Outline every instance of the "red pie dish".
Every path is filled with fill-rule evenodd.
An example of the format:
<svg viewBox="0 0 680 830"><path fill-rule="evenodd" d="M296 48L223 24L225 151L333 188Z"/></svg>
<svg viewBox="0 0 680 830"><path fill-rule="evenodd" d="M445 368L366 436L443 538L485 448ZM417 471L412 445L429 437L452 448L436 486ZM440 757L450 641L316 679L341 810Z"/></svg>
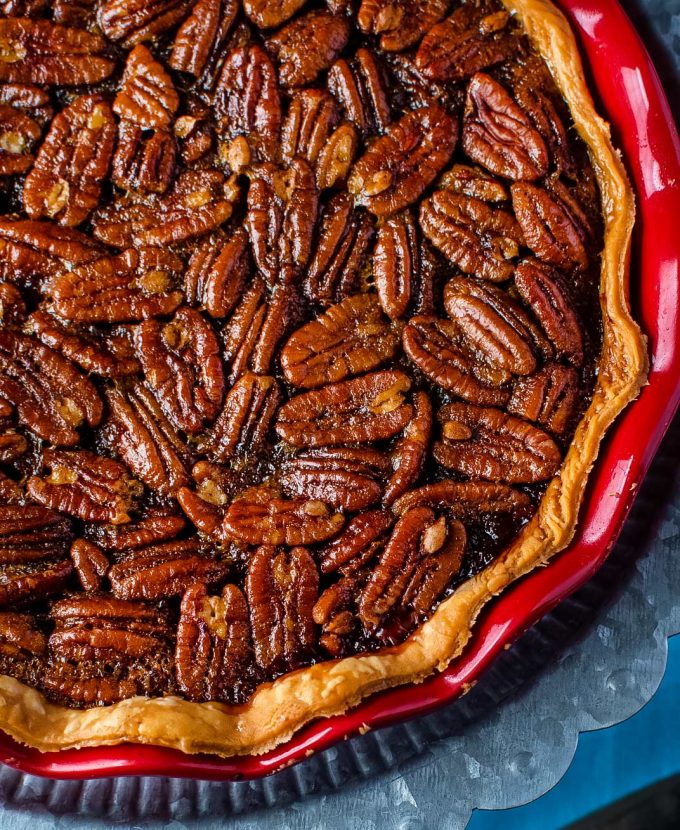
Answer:
<svg viewBox="0 0 680 830"><path fill-rule="evenodd" d="M659 80L637 34L616 2L564 0L559 4L575 32L598 109L611 124L613 144L620 149L637 197L637 218L634 233L629 289L633 316L647 336L651 365L648 383L608 431L589 478L573 541L544 568L536 569L502 591L481 614L463 651L441 673L431 675L421 683L402 686L368 697L343 714L313 720L275 748L258 755L242 755L224 759L146 744L124 744L40 752L0 734L0 761L32 774L64 778L81 778L117 775L166 775L224 780L260 777L292 764L353 734L424 713L458 697L474 684L496 655L549 610L583 584L598 570L613 546L641 482L680 400L680 324L677 318L680 252L674 235L680 208L680 144ZM375 192L357 196L374 212L380 211L381 180ZM279 71L294 87L296 68L282 61ZM288 49L283 31L272 38L274 52ZM294 21L287 36L295 37Z"/></svg>

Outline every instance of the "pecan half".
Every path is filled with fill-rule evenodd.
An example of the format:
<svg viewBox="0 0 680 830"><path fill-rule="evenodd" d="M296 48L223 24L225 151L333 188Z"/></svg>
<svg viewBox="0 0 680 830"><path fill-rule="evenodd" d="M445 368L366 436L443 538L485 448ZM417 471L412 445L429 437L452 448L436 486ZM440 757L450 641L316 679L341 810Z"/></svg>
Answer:
<svg viewBox="0 0 680 830"><path fill-rule="evenodd" d="M449 6L449 0L362 0L357 16L357 23L363 33L379 36L380 47L385 51L400 51L414 45L440 20L444 17Z"/></svg>
<svg viewBox="0 0 680 830"><path fill-rule="evenodd" d="M186 526L186 522L181 516L167 515L152 515L134 524L111 526L96 529L96 541L108 551L119 552L143 547L174 539Z"/></svg>
<svg viewBox="0 0 680 830"><path fill-rule="evenodd" d="M416 507L428 507L435 510L444 510L459 519L466 521L474 520L486 514L503 513L515 514L519 518L530 513L531 501L528 495L505 484L485 481L470 481L462 482L445 479L440 481L417 488L406 493L393 503L393 510L397 515L401 515Z"/></svg>
<svg viewBox="0 0 680 830"><path fill-rule="evenodd" d="M324 502L304 498L284 499L279 497L275 489L264 484L247 490L231 503L225 514L222 531L226 536L253 545L276 545L283 544L291 546L321 542L335 535L345 522L340 513L333 514Z"/></svg>
<svg viewBox="0 0 680 830"><path fill-rule="evenodd" d="M289 88L304 86L315 81L320 72L330 67L345 47L349 39L350 27L349 23L344 17L336 16L325 11L318 10L306 13L286 25L270 38L266 44L275 57L279 66L279 77L282 84Z"/></svg>
<svg viewBox="0 0 680 830"><path fill-rule="evenodd" d="M486 202L494 203L507 201L509 197L509 190L502 183L480 168L462 164L454 164L451 169L441 176L438 183L441 188L449 189L461 194Z"/></svg>
<svg viewBox="0 0 680 830"><path fill-rule="evenodd" d="M35 144L41 136L41 126L34 118L7 105L0 103L0 176L18 175L26 172L31 168L34 158L32 151Z"/></svg>
<svg viewBox="0 0 680 830"><path fill-rule="evenodd" d="M136 348L147 382L170 420L177 429L190 433L196 433L216 418L224 395L224 377L217 337L209 323L195 310L184 306L167 322L148 320L138 326L134 336Z"/></svg>
<svg viewBox="0 0 680 830"><path fill-rule="evenodd" d="M513 392L507 406L508 412L538 423L557 436L564 435L572 424L579 402L579 377L575 369L557 364L547 364L537 373L517 380L513 386Z"/></svg>
<svg viewBox="0 0 680 830"><path fill-rule="evenodd" d="M355 598L361 581L357 575L352 574L344 576L323 591L313 609L313 621L322 627L318 642L326 651L334 657L341 657L349 651L346 644L348 636L353 634L359 626L354 610Z"/></svg>
<svg viewBox="0 0 680 830"><path fill-rule="evenodd" d="M121 121L119 125L118 142L112 164L112 181L122 190L133 191L143 194L157 193L162 194L166 192L172 181L175 172L176 156L176 145L174 137L169 131L161 130L151 131L131 122Z"/></svg>
<svg viewBox="0 0 680 830"><path fill-rule="evenodd" d="M26 178L23 190L23 206L32 219L51 218L64 225L75 226L83 222L99 202L102 181L106 177L113 152L115 137L115 125L109 105L100 96L84 95L77 98L53 119L48 133L37 154L33 168Z"/></svg>
<svg viewBox="0 0 680 830"><path fill-rule="evenodd" d="M258 665L265 670L277 672L289 671L299 666L311 657L316 639L312 611L318 596L318 573L313 559L305 548L295 547L289 551L280 551L266 544L258 549L250 561L246 581L246 593L250 610L250 619L255 657Z"/></svg>
<svg viewBox="0 0 680 830"><path fill-rule="evenodd" d="M83 29L94 28L95 20L95 7L96 0L53 0L52 7L52 14L55 22L62 24L79 27Z"/></svg>
<svg viewBox="0 0 680 830"><path fill-rule="evenodd" d="M267 29L276 28L289 19L305 4L306 0L244 0L243 5L244 10L249 19L260 29Z"/></svg>
<svg viewBox="0 0 680 830"><path fill-rule="evenodd" d="M415 58L416 66L423 76L432 81L460 81L481 70L508 58L516 48L515 39L509 29L508 24L510 17L507 11L494 8L489 3L473 4L465 3L457 8L446 20L432 27L422 40Z"/></svg>
<svg viewBox="0 0 680 830"><path fill-rule="evenodd" d="M249 677L249 671L253 658L248 607L241 591L234 585L225 585L220 596L209 595L204 584L199 583L188 588L182 597L175 650L175 674L179 688L192 701L223 701L233 703L240 701Z"/></svg>
<svg viewBox="0 0 680 830"><path fill-rule="evenodd" d="M340 570L343 574L354 573L370 560L381 547L386 532L392 525L394 518L388 511L381 510L363 511L351 519L338 537L334 539L321 549L320 570L325 574Z"/></svg>
<svg viewBox="0 0 680 830"><path fill-rule="evenodd" d="M391 111L386 89L387 85L384 70L372 52L364 47L357 49L354 58L349 60L341 59L330 68L327 78L328 89L340 104L347 118L354 123L365 137L384 132L391 121Z"/></svg>
<svg viewBox="0 0 680 830"><path fill-rule="evenodd" d="M191 13L177 31L168 64L177 71L186 72L203 79L213 79L221 54L239 10L238 0L199 0L193 6Z"/></svg>
<svg viewBox="0 0 680 830"><path fill-rule="evenodd" d="M373 235L373 224L369 214L353 210L351 197L345 193L339 193L331 198L325 208L319 226L317 238L304 281L305 292L310 299L325 304L341 300L357 290L361 271L364 264Z"/></svg>
<svg viewBox="0 0 680 830"><path fill-rule="evenodd" d="M397 442L391 454L393 471L387 482L383 496L383 504L387 506L392 504L415 483L422 471L428 451L432 432L432 408L430 400L426 392L416 392L413 397L415 411L412 419Z"/></svg>
<svg viewBox="0 0 680 830"><path fill-rule="evenodd" d="M389 460L379 451L365 448L322 448L301 454L284 465L280 480L287 493L321 501L335 507L350 511L362 510L379 500L382 494L381 480L387 472Z"/></svg>
<svg viewBox="0 0 680 830"><path fill-rule="evenodd" d="M100 35L91 33L79 28L70 28L53 24L46 20L10 19L0 19L0 41L2 52L0 63L0 81L31 84L73 86L98 83L108 77L114 71L115 63L101 54L105 48L105 40Z"/></svg>
<svg viewBox="0 0 680 830"><path fill-rule="evenodd" d="M226 238L215 236L210 237L197 246L191 256L184 278L184 288L187 301L191 304L201 305L214 318L225 318L233 309L243 292L250 269L249 243L247 233L241 228L237 228Z"/></svg>
<svg viewBox="0 0 680 830"><path fill-rule="evenodd" d="M109 423L111 430L111 445L137 478L162 495L173 495L179 487L189 484L189 478L185 465L186 448L153 396L145 387L137 382L125 393L120 389L107 389L106 394L110 412Z"/></svg>
<svg viewBox="0 0 680 830"><path fill-rule="evenodd" d="M98 425L102 417L102 402L92 383L67 360L58 353L31 337L0 328L0 395L16 407L19 422L47 441L58 446L74 446L79 440L77 429L84 421L90 426Z"/></svg>
<svg viewBox="0 0 680 830"><path fill-rule="evenodd" d="M76 539L70 548L70 555L77 576L83 589L88 592L95 592L100 590L105 576L109 567L109 560L105 553L96 545L84 539Z"/></svg>
<svg viewBox="0 0 680 830"><path fill-rule="evenodd" d="M357 294L328 309L323 315L299 328L288 340L281 352L280 359L285 378L293 386L305 388L314 388L374 369L394 356L399 342L399 335L383 316L375 294Z"/></svg>
<svg viewBox="0 0 680 830"><path fill-rule="evenodd" d="M114 41L120 41L124 47L129 48L142 41L149 40L173 27L185 17L192 5L191 0L103 0L99 10L99 23L106 37Z"/></svg>
<svg viewBox="0 0 680 830"><path fill-rule="evenodd" d="M513 209L520 225L527 245L539 259L564 270L585 269L590 261L588 229L581 211L574 201L563 198L564 192L557 191L552 193L544 188L525 182L516 182L511 188Z"/></svg>
<svg viewBox="0 0 680 830"><path fill-rule="evenodd" d="M549 162L548 150L540 133L536 130L527 114L521 109L502 85L484 73L477 73L472 78L468 86L462 136L462 147L469 158L496 174L506 178L531 181L541 178L547 173Z"/></svg>
<svg viewBox="0 0 680 830"><path fill-rule="evenodd" d="M558 471L561 461L560 450L548 434L532 425L500 410L456 403L447 405L440 410L438 418L442 425L443 441L434 444L433 453L436 460L447 468L471 477L510 483L530 483L547 480Z"/></svg>
<svg viewBox="0 0 680 830"><path fill-rule="evenodd" d="M364 206L377 216L388 216L398 212L418 199L448 162L453 152L458 136L457 121L438 105L431 105L408 113L388 128L386 134L375 141L353 167L348 180L348 190L354 195L356 203Z"/></svg>
<svg viewBox="0 0 680 830"><path fill-rule="evenodd" d="M248 193L248 210L245 220L245 225L249 235L255 263L270 285L281 283L288 284L294 281L309 260L317 212L318 193L313 172L305 160L297 157L288 168L279 169L269 164L260 166L253 174Z"/></svg>
<svg viewBox="0 0 680 830"><path fill-rule="evenodd" d="M296 447L315 447L370 442L389 438L401 431L413 417L413 406L405 402L404 396L411 386L411 380L399 370L376 372L297 395L288 400L279 410L275 429L281 438Z"/></svg>
<svg viewBox="0 0 680 830"><path fill-rule="evenodd" d="M148 48L140 44L133 49L128 55L120 89L117 94L113 104L113 109L121 118L135 123L144 128L157 129L168 129L179 106L179 97L175 89L171 78L161 63L155 60Z"/></svg>
<svg viewBox="0 0 680 830"><path fill-rule="evenodd" d="M139 599L156 600L174 596L180 596L192 583L203 582L212 585L220 582L226 578L229 568L229 564L207 557L201 553L199 543L196 537L139 549L122 555L118 562L111 567L108 574L113 595L121 599Z"/></svg>
<svg viewBox="0 0 680 830"><path fill-rule="evenodd" d="M580 325L572 306L567 299L560 275L548 266L534 260L526 259L519 264L515 273L515 285L521 297L532 309L555 348L556 356L564 358L577 368L583 364L583 337Z"/></svg>
<svg viewBox="0 0 680 830"><path fill-rule="evenodd" d="M278 383L273 377L246 372L229 391L219 416L203 448L211 453L215 460L224 462L242 453L256 453L264 444L270 425L282 396Z"/></svg>
<svg viewBox="0 0 680 830"><path fill-rule="evenodd" d="M512 276L514 269L513 259L517 257L524 240L520 225L509 212L489 205L477 199L455 193L447 189L437 191L421 203L419 217L421 227L425 235L447 258L465 273L473 273L477 277L495 282L503 282Z"/></svg>
<svg viewBox="0 0 680 830"><path fill-rule="evenodd" d="M119 524L130 522L129 513L136 498L141 495L141 485L132 479L125 466L113 460L86 450L68 451L46 449L43 454L43 465L50 470L49 475L43 477L33 476L27 481L27 492L36 501L59 512L73 516L88 522Z"/></svg>
<svg viewBox="0 0 680 830"><path fill-rule="evenodd" d="M323 190L332 188L344 182L348 174L355 157L359 143L358 137L354 126L350 124L341 124L332 134L321 150L316 167L316 179L319 189Z"/></svg>
<svg viewBox="0 0 680 830"><path fill-rule="evenodd" d="M304 157L314 168L321 151L338 121L337 105L331 95L326 91L314 89L303 89L294 93L291 98L281 132L281 157L284 162L289 163L297 156Z"/></svg>
<svg viewBox="0 0 680 830"><path fill-rule="evenodd" d="M267 54L257 43L234 49L226 56L214 94L214 106L217 117L222 120L224 127L221 133L230 139L240 136L246 136L249 147L257 158L269 161L275 160L281 120L281 104L275 68Z"/></svg>
<svg viewBox="0 0 680 830"><path fill-rule="evenodd" d="M411 212L405 212L389 218L379 229L373 256L373 272L380 303L385 313L392 319L399 319L405 315L420 276L420 255L416 225Z"/></svg>
<svg viewBox="0 0 680 830"><path fill-rule="evenodd" d="M170 252L160 248L144 247L139 250L131 248L116 256L107 256L69 271L64 271L51 281L52 310L63 319L84 323L111 323L144 320L151 317L169 314L179 306L183 298L182 292L171 290L173 278L183 267L181 259Z"/></svg>

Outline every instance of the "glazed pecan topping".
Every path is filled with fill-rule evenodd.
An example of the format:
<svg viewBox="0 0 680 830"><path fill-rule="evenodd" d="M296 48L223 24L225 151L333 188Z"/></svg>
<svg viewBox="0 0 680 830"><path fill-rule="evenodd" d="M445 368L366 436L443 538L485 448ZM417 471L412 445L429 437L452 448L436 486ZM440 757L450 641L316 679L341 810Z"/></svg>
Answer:
<svg viewBox="0 0 680 830"><path fill-rule="evenodd" d="M354 123L364 136L384 132L391 120L391 110L386 90L385 72L372 52L365 48L359 48L352 60L340 59L329 70L327 80L328 89L340 104L347 118Z"/></svg>
<svg viewBox="0 0 680 830"><path fill-rule="evenodd" d="M371 373L358 378L328 385L322 388L294 396L279 409L276 425L276 431L282 439L296 447L311 447L341 445L347 443L376 441L389 438L401 431L413 416L413 407L403 399L411 384L409 378L401 371L391 370Z"/></svg>
<svg viewBox="0 0 680 830"><path fill-rule="evenodd" d="M0 63L0 81L23 84L32 84L74 86L102 81L113 72L115 63L101 54L105 47L105 41L100 35L91 33L78 28L69 28L51 23L45 20L13 19L0 19L0 41L2 52Z"/></svg>
<svg viewBox="0 0 680 830"><path fill-rule="evenodd" d="M492 172L506 178L532 181L546 175L549 161L548 151L541 134L536 130L527 114L518 106L502 85L485 73L478 73L473 76L468 86L461 145L469 157Z"/></svg>
<svg viewBox="0 0 680 830"><path fill-rule="evenodd" d="M155 60L148 48L140 44L129 53L126 64L121 87L117 94L113 104L113 109L121 118L135 123L145 128L158 129L168 129L179 105L179 98L172 81L162 64Z"/></svg>
<svg viewBox="0 0 680 830"><path fill-rule="evenodd" d="M186 526L186 521L180 516L151 515L134 524L100 527L96 529L96 541L108 551L118 552L135 549L155 544L173 539L181 533Z"/></svg>
<svg viewBox="0 0 680 830"><path fill-rule="evenodd" d="M182 597L175 652L175 674L179 688L190 700L201 701L219 700L232 703L239 701L244 687L248 685L248 674L253 658L248 607L241 591L234 585L225 585L220 596L209 595L204 584L199 583L189 587Z"/></svg>
<svg viewBox="0 0 680 830"><path fill-rule="evenodd" d="M373 256L373 270L380 303L385 313L392 319L398 319L404 316L414 293L420 274L420 261L418 239L415 221L408 211L389 218L379 229Z"/></svg>
<svg viewBox="0 0 680 830"><path fill-rule="evenodd" d="M434 81L458 81L470 76L507 58L515 48L513 35L508 31L509 13L504 9L493 8L490 3L460 5L445 21L432 27L421 42L416 57L416 67L427 78Z"/></svg>
<svg viewBox="0 0 680 830"><path fill-rule="evenodd" d="M579 380L577 372L573 368L551 363L534 374L517 380L513 387L513 392L507 406L508 412L539 424L552 433L559 436L564 434L571 424L578 405L579 397Z"/></svg>
<svg viewBox="0 0 680 830"><path fill-rule="evenodd" d="M376 140L352 168L348 182L348 190L354 195L356 203L364 206L376 216L388 216L398 212L419 199L423 192L433 181L449 160L456 144L458 133L458 123L441 107L433 105L406 114L397 122L388 127L386 134Z"/></svg>
<svg viewBox="0 0 680 830"><path fill-rule="evenodd" d="M137 327L135 333L135 345L147 382L170 420L177 429L190 433L198 432L218 415L224 392L224 378L217 337L208 322L194 309L182 308L166 323L149 319Z"/></svg>
<svg viewBox="0 0 680 830"><path fill-rule="evenodd" d="M183 19L191 7L191 0L104 0L99 9L99 22L106 37L114 41L119 41L128 48L143 41L150 40L170 29Z"/></svg>
<svg viewBox="0 0 680 830"><path fill-rule="evenodd" d="M87 592L95 592L101 589L103 580L108 570L110 564L107 556L96 544L84 539L76 539L70 548L70 556L79 581L83 589Z"/></svg>
<svg viewBox="0 0 680 830"><path fill-rule="evenodd" d="M43 466L49 469L49 475L41 477L33 476L27 481L27 491L34 500L57 511L91 522L114 524L121 524L130 521L129 512L136 497L142 494L140 484L131 478L126 468L120 463L88 451L45 450L43 454Z"/></svg>
<svg viewBox="0 0 680 830"><path fill-rule="evenodd" d="M528 423L497 409L480 407L467 404L449 404L442 408L437 416L442 426L442 441L434 443L433 454L437 461L447 468L471 477L510 483L529 483L547 480L557 472L561 461L561 451L546 433Z"/></svg>
<svg viewBox="0 0 680 830"><path fill-rule="evenodd" d="M330 67L346 46L349 38L350 30L349 22L344 18L320 10L306 13L285 26L268 40L268 47L277 60L280 80L284 86L290 88L303 86L315 81L320 72Z"/></svg>
<svg viewBox="0 0 680 830"><path fill-rule="evenodd" d="M384 505L391 505L416 482L422 471L429 448L432 429L432 406L426 392L416 392L413 397L415 413L412 419L397 442L392 453L392 464L393 470L384 490L383 501Z"/></svg>
<svg viewBox="0 0 680 830"><path fill-rule="evenodd" d="M112 164L112 179L117 186L123 190L136 192L142 194L165 193L172 182L176 167L176 145L173 135L165 130L150 131L133 122L121 121L119 124L118 143Z"/></svg>
<svg viewBox="0 0 680 830"><path fill-rule="evenodd" d="M76 226L86 219L99 202L102 181L107 174L113 151L115 127L110 107L100 96L81 96L55 117L48 133L37 154L33 168L26 178L23 191L24 210L34 219L47 218L54 219L63 225Z"/></svg>
<svg viewBox="0 0 680 830"><path fill-rule="evenodd" d="M499 181L488 173L479 168L462 164L454 164L451 169L442 175L439 180L439 186L476 199L485 202L494 203L507 201L509 197L509 190Z"/></svg>
<svg viewBox="0 0 680 830"><path fill-rule="evenodd" d="M213 76L220 57L220 53L227 39L239 9L238 0L199 0L193 6L191 13L179 28L175 36L169 64L175 70L189 73L198 78Z"/></svg>
<svg viewBox="0 0 680 830"><path fill-rule="evenodd" d="M222 530L226 536L251 545L286 545L290 546L312 544L326 540L337 533L345 521L340 513L332 513L327 504L316 499L297 498L285 499L278 497L276 490L265 484L246 491L230 505L225 515Z"/></svg>
<svg viewBox="0 0 680 830"><path fill-rule="evenodd" d="M381 48L385 51L401 51L415 44L445 15L449 5L448 0L401 0L362 0L357 17L357 23L362 32L379 36Z"/></svg>
<svg viewBox="0 0 680 830"><path fill-rule="evenodd" d="M374 369L395 355L399 339L398 334L383 316L376 295L370 294L357 294L328 309L322 316L298 329L287 341L281 352L281 364L286 381L297 387L312 388L343 380L347 377Z"/></svg>
<svg viewBox="0 0 680 830"><path fill-rule="evenodd" d="M499 208L494 208L478 199L462 195L447 189L437 191L421 203L419 219L424 234L447 258L464 272L494 282L503 282L512 276L514 269L513 260L519 255L519 249L524 243L523 233L516 219L508 212Z"/></svg>
<svg viewBox="0 0 680 830"><path fill-rule="evenodd" d="M486 514L505 513L515 514L519 516L526 515L531 505L528 495L505 484L485 481L457 481L446 479L408 491L394 503L393 509L399 516L417 507L428 507L434 510L444 510L458 519L465 521L477 518Z"/></svg>
<svg viewBox="0 0 680 830"><path fill-rule="evenodd" d="M318 595L318 573L313 559L305 548L299 547L281 551L269 544L259 547L250 560L246 582L246 593L250 610L250 619L255 658L260 668L278 673L293 669L306 661L313 652L316 638L312 610Z"/></svg>
<svg viewBox="0 0 680 830"><path fill-rule="evenodd" d="M224 318L233 310L241 295L250 272L250 263L248 237L243 229L239 228L228 237L212 236L203 241L194 249L184 277L184 291L188 303L203 306L213 318Z"/></svg>

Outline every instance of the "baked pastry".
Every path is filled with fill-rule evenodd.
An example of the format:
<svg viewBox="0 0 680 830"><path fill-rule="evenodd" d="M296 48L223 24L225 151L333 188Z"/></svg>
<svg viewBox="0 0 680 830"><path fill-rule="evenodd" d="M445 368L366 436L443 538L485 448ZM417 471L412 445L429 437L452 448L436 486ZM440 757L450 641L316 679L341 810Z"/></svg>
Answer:
<svg viewBox="0 0 680 830"><path fill-rule="evenodd" d="M344 711L375 691L425 678L460 654L483 604L564 547L573 534L584 487L605 429L645 381L647 364L643 338L629 314L625 281L635 204L623 168L587 90L575 43L564 17L546 0L422 0L328 0L326 5L298 0L106 0L94 2L6 0L0 25L1 308L0 351L0 728L40 751L134 741L224 755L265 752L312 719Z"/></svg>

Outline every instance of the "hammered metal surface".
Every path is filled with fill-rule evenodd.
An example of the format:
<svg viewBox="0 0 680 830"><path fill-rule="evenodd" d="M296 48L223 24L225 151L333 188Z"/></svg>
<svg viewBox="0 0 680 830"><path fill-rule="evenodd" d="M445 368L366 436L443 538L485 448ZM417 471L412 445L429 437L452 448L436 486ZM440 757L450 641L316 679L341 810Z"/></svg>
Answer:
<svg viewBox="0 0 680 830"><path fill-rule="evenodd" d="M351 740L265 780L224 784L155 778L124 778L82 782L55 782L0 768L0 826L5 830L47 830L140 827L150 830L221 829L258 830L269 826L282 830L464 830L473 808L505 808L529 802L555 785L570 765L580 732L617 724L640 709L656 691L665 669L668 637L680 629L680 422L676 419L647 478L614 552L596 578L544 619L498 659L468 696L429 716ZM624 4L646 40L673 105L680 104L680 0L629 0Z"/></svg>

